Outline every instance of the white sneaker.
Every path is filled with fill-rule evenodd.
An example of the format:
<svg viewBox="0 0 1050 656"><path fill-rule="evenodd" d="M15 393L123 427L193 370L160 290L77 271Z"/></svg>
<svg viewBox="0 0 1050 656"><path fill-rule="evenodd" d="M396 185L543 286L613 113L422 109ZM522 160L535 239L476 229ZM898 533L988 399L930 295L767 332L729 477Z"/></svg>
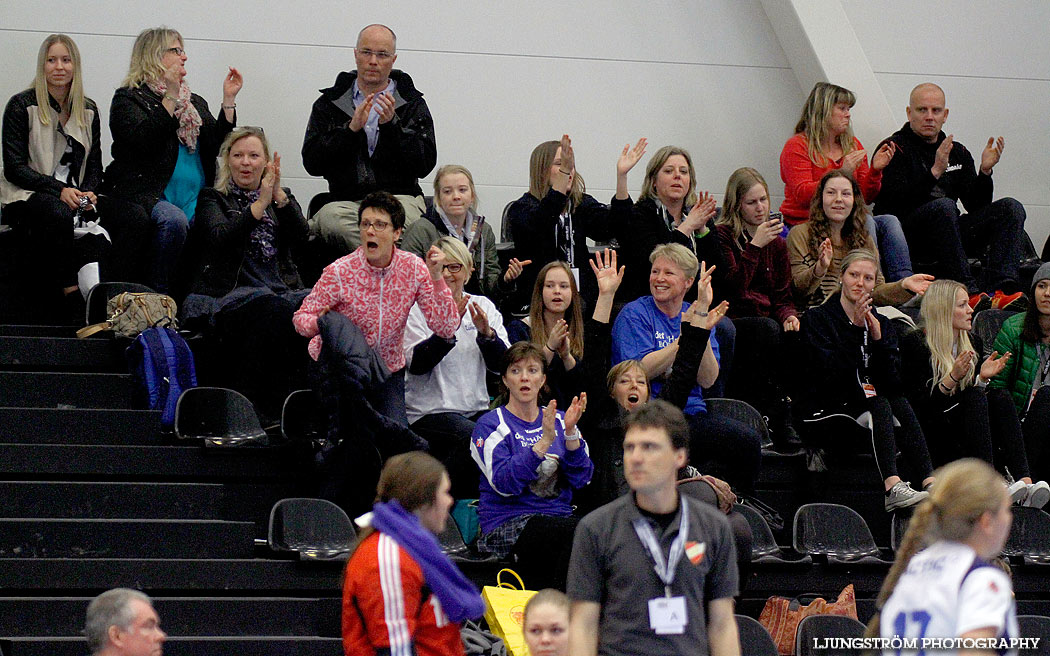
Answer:
<svg viewBox="0 0 1050 656"><path fill-rule="evenodd" d="M1050 502L1050 485L1045 481L1037 481L1037 482L1027 485L1026 496L1022 504L1023 506L1041 508Z"/></svg>
<svg viewBox="0 0 1050 656"><path fill-rule="evenodd" d="M1022 481L1018 480L1009 484L1005 484L1008 494L1011 499L1011 503L1021 505L1029 495L1029 486Z"/></svg>
<svg viewBox="0 0 1050 656"><path fill-rule="evenodd" d="M920 492L911 488L908 482L902 481L897 481L885 495L885 510L888 512L901 508L909 507L920 503L928 497L928 493L924 491Z"/></svg>

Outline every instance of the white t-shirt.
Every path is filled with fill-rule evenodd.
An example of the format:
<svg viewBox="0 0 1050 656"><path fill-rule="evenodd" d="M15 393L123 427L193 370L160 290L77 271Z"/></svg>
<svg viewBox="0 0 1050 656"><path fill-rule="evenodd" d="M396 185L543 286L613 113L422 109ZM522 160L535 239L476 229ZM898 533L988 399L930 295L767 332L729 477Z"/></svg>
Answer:
<svg viewBox="0 0 1050 656"><path fill-rule="evenodd" d="M973 630L991 627L996 629L996 638L1018 638L1019 634L1011 581L1004 572L980 559L971 547L955 542L939 541L914 556L882 609L880 623L881 637L932 638L955 638ZM912 656L918 652L912 650L898 651L885 650L884 656ZM938 656L953 656L957 651L937 651ZM1016 650L1007 653L1017 656Z"/></svg>

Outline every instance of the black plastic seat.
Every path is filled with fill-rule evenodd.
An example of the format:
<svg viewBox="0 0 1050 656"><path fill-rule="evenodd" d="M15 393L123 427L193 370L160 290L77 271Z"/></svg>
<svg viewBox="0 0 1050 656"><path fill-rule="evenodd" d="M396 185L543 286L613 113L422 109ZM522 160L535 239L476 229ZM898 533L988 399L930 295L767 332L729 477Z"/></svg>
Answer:
<svg viewBox="0 0 1050 656"><path fill-rule="evenodd" d="M438 537L442 550L453 562L464 563L484 563L501 561L495 555L479 553L469 547L465 542L455 519L449 514L446 520L445 529Z"/></svg>
<svg viewBox="0 0 1050 656"><path fill-rule="evenodd" d="M1017 617L1019 628L1019 633L1022 637L1039 639L1038 646L1036 649L1022 652L1028 656L1045 656L1050 655L1050 617L1035 615L1020 615Z"/></svg>
<svg viewBox="0 0 1050 656"><path fill-rule="evenodd" d="M174 425L175 435L181 439L203 439L206 446L232 447L251 444L264 445L268 443L268 438L250 401L240 393L230 389L218 387L196 387L184 391L177 402Z"/></svg>
<svg viewBox="0 0 1050 656"><path fill-rule="evenodd" d="M757 620L748 616L736 614L735 617L737 625L739 641L741 648L741 654L748 656L778 656L777 646L768 632Z"/></svg>
<svg viewBox="0 0 1050 656"><path fill-rule="evenodd" d="M814 644L814 639L840 638L860 638L864 636L866 626L858 620L850 617L835 615L811 615L806 617L799 623L796 634L795 651L796 656L824 656L828 654L844 655L861 654L862 650L843 649L839 648L833 649L816 648Z"/></svg>
<svg viewBox="0 0 1050 656"><path fill-rule="evenodd" d="M92 287L88 292L86 300L85 325L99 323L108 319L107 306L110 299L123 292L140 293L151 293L155 291L146 285L130 282L100 282Z"/></svg>
<svg viewBox="0 0 1050 656"><path fill-rule="evenodd" d="M869 528L861 515L847 506L827 503L812 503L801 506L795 514L793 525L793 547L797 552L810 555L814 560L825 559L830 563L857 564L889 564L883 560Z"/></svg>
<svg viewBox="0 0 1050 656"><path fill-rule="evenodd" d="M347 560L356 537L356 532L350 519L340 507L327 500L312 498L288 498L278 501L272 508L269 521L268 538L269 547L274 551L297 553L300 560L322 561L329 560Z"/></svg>
<svg viewBox="0 0 1050 656"><path fill-rule="evenodd" d="M741 400L725 398L704 399L708 412L720 416L729 418L745 424L757 431L761 437L763 449L772 447L772 443L766 423L759 411L749 404Z"/></svg>
<svg viewBox="0 0 1050 656"><path fill-rule="evenodd" d="M981 360L988 357L993 349L994 341L1006 319L1016 313L1008 310L988 309L977 313L972 317L972 333L979 337L982 343L982 353L978 354Z"/></svg>
<svg viewBox="0 0 1050 656"><path fill-rule="evenodd" d="M281 431L284 438L290 442L313 444L319 443L326 439L325 418L317 395L313 390L303 389L294 391L286 398L282 407L281 420Z"/></svg>
<svg viewBox="0 0 1050 656"><path fill-rule="evenodd" d="M770 528L762 515L754 509L742 504L735 504L734 510L744 516L751 528L752 534L751 562L756 563L787 563L808 565L812 563L812 559L807 555L786 553L777 544Z"/></svg>
<svg viewBox="0 0 1050 656"><path fill-rule="evenodd" d="M1045 565L1050 564L1050 515L1038 508L1026 507L1014 507L1012 526L1002 553L1009 557L1022 559L1024 563Z"/></svg>

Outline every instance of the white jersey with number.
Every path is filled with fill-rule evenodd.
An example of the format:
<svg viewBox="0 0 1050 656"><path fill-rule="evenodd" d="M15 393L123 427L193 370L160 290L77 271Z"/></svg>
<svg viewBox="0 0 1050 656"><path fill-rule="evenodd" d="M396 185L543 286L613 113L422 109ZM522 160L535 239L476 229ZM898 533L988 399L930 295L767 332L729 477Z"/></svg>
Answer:
<svg viewBox="0 0 1050 656"><path fill-rule="evenodd" d="M971 547L956 542L940 541L923 550L912 558L882 610L880 619L881 637L920 638L917 650L884 650L884 656L914 656L933 653L929 650L923 652L921 638L957 638L970 631L992 627L999 638L1018 638L1019 634L1011 581L1005 573L977 556ZM944 651L937 650L936 656L956 655L956 650ZM997 653L1017 655L1016 649Z"/></svg>

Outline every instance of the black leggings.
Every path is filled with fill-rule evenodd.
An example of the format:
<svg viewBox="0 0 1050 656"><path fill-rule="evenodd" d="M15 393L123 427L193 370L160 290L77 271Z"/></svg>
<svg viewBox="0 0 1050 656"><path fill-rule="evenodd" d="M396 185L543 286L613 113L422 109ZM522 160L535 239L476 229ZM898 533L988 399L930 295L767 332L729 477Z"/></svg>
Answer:
<svg viewBox="0 0 1050 656"><path fill-rule="evenodd" d="M1048 444L1050 440L1050 386L1044 386L1039 390L1024 416L1022 427L1025 447L1033 478L1045 481L1050 475L1050 448Z"/></svg>
<svg viewBox="0 0 1050 656"><path fill-rule="evenodd" d="M574 534L579 518L572 516L558 516L536 515L529 519L519 536L511 552L517 559L519 572L528 589L538 590L549 587L564 591L566 586L567 572L572 549Z"/></svg>
<svg viewBox="0 0 1050 656"><path fill-rule="evenodd" d="M774 319L763 317L743 317L734 319L736 330L736 364L728 381L726 393L728 397L746 401L765 415L769 415L771 403L786 395L778 381L790 379L791 364L796 348L797 331L788 335Z"/></svg>
<svg viewBox="0 0 1050 656"><path fill-rule="evenodd" d="M1005 467L1016 480L1031 475L1020 424L1013 402L1008 393L1001 389L989 389L985 392L975 387L969 387L952 398L955 405L945 412L935 411L924 413L922 425L934 463L937 467L962 457L978 458L996 466L1001 470Z"/></svg>
<svg viewBox="0 0 1050 656"><path fill-rule="evenodd" d="M761 463L761 435L745 423L726 417L706 412L698 415L687 416L691 428L690 463L700 471L725 480L732 486L745 493L753 491Z"/></svg>

